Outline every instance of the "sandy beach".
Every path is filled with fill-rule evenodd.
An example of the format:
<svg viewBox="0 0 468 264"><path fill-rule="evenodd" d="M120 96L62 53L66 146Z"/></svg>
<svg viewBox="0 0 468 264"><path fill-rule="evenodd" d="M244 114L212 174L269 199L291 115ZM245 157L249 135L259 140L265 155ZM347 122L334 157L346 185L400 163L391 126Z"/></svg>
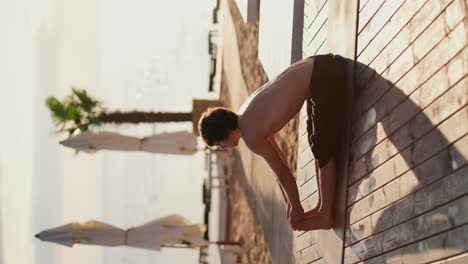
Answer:
<svg viewBox="0 0 468 264"><path fill-rule="evenodd" d="M254 23L244 23L240 13L234 0L226 0L228 1L232 17L234 22L238 43L241 66L243 75L249 94L266 83L268 78L258 58L258 22ZM297 116L287 124L275 137L279 145L287 158L289 166L295 176L296 168L298 140L297 130L298 120ZM222 82L221 86L221 99L226 105L230 105L227 91L228 88L225 82ZM222 74L230 74L224 72Z"/></svg>
<svg viewBox="0 0 468 264"><path fill-rule="evenodd" d="M246 194L245 183L242 178L246 176L234 173L229 195L229 218L230 220L228 228L229 240L240 241L246 253L240 256L238 260L241 263L272 263L272 257L267 247L262 229L254 215L252 208L252 202ZM229 4L230 11L234 24L238 42L240 61L245 82L249 94L267 82L268 78L258 58L258 23L244 23L239 11L234 0L226 0ZM294 175L296 174L297 146L297 134L298 116L287 124L276 136L278 144L284 153L291 169ZM230 73L223 71L220 95L221 100L227 107L231 106L228 89L236 89L233 87L228 87L224 77Z"/></svg>

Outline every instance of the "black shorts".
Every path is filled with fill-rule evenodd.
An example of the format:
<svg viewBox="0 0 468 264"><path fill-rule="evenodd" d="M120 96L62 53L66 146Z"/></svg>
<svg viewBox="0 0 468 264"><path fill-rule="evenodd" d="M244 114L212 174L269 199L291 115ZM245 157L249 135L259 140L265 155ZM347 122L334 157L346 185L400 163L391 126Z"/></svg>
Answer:
<svg viewBox="0 0 468 264"><path fill-rule="evenodd" d="M313 155L318 162L320 169L324 166L332 159L337 157L338 155L342 134L344 121L346 76L345 59L339 55L327 54L313 56L314 62L310 85L311 96L307 101L307 112L308 116L307 125L308 139Z"/></svg>

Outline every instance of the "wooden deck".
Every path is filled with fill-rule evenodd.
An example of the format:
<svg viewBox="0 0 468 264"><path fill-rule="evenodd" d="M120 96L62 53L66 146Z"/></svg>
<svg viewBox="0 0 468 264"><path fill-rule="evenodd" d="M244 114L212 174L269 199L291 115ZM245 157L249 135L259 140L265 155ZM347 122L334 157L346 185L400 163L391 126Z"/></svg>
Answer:
<svg viewBox="0 0 468 264"><path fill-rule="evenodd" d="M345 263L383 263L387 262L408 263L426 263L438 261L442 263L465 263L467 258L468 242L467 174L466 161L468 153L468 114L467 110L468 88L466 77L468 70L467 9L465 0L417 1L371 1L360 10L357 40L357 53L358 69L355 76L359 92L355 99L353 110L346 223Z"/></svg>
<svg viewBox="0 0 468 264"><path fill-rule="evenodd" d="M468 72L468 37L467 0L363 0L359 1L331 0L304 0L302 57L331 52L338 53L357 62L350 69L350 94L353 98L349 113L347 136L348 144L343 144L339 189L337 200L338 226L332 231L291 232L285 217L284 203L271 171L262 160L250 153L244 146L240 146L240 157L249 176L246 183L259 223L263 226L267 242L275 263L468 263L468 170L466 165L468 156L468 85L466 76ZM308 146L305 123L306 114L304 107L301 111L299 128L298 183L301 200L306 210L315 207L317 200L317 189L313 156ZM235 41L231 40L229 46L224 48L223 67L232 74L226 77L231 86L242 87L243 83ZM234 105L238 107L246 97L247 92L231 94ZM228 24L233 22L225 21L224 38L236 38ZM272 73L279 69L270 68Z"/></svg>

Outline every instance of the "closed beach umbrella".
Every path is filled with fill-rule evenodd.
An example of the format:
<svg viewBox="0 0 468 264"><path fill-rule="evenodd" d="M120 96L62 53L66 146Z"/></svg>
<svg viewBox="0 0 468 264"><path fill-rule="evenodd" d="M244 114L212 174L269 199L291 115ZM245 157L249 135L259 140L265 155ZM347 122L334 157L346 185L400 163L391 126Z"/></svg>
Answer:
<svg viewBox="0 0 468 264"><path fill-rule="evenodd" d="M188 244L193 247L207 246L208 242L203 238L206 226L202 224L192 224L190 221L179 215L175 214L154 220L137 227L128 229L127 240L127 245L131 247L148 249L153 250L160 250L161 246L165 245L184 244Z"/></svg>
<svg viewBox="0 0 468 264"><path fill-rule="evenodd" d="M35 236L44 241L53 242L70 247L77 243L82 244L109 246L119 246L124 244L126 230L98 221L92 220L84 223L73 222L62 226L43 231Z"/></svg>
<svg viewBox="0 0 468 264"><path fill-rule="evenodd" d="M87 131L75 136L73 136L59 143L65 146L81 151L89 153L93 153L99 150L137 151L142 151L154 153L168 154L187 155L194 154L197 150L197 136L194 134L187 131L167 132L147 137L141 138L122 135L114 132L95 132Z"/></svg>
<svg viewBox="0 0 468 264"><path fill-rule="evenodd" d="M197 151L197 136L193 133L186 131L179 131L175 132L169 132L153 135L148 137L142 138L141 150L143 151L156 153L175 154L184 154L188 155L193 154Z"/></svg>
<svg viewBox="0 0 468 264"><path fill-rule="evenodd" d="M207 245L209 243L203 237L206 227L204 224L192 224L189 220L179 215L175 214L151 221L142 225L125 230L102 222L93 220L85 223L72 223L40 232L36 237L43 241L52 242L71 247L75 244L82 244L108 246L126 246L159 251L162 247L177 244L183 244L192 247L198 247Z"/></svg>

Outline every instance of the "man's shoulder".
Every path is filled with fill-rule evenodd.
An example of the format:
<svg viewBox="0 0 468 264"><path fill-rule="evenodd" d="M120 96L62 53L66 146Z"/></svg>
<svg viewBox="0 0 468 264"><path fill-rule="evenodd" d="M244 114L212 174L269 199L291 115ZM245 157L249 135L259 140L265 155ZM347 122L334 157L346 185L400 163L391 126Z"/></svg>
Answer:
<svg viewBox="0 0 468 264"><path fill-rule="evenodd" d="M250 134L244 135L242 137L244 142L247 147L253 152L261 156L265 149L266 144L270 143L269 142L265 137L258 134L252 133L248 133Z"/></svg>

